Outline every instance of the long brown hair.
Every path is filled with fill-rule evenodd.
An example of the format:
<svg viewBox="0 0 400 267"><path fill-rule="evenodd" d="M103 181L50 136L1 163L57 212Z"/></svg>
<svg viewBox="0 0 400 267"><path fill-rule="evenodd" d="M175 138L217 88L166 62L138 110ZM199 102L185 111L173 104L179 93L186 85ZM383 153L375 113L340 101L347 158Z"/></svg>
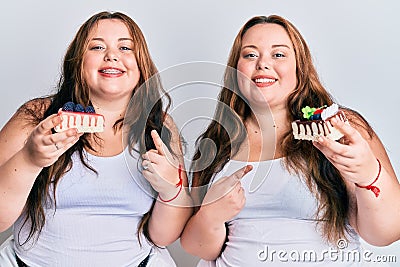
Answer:
<svg viewBox="0 0 400 267"><path fill-rule="evenodd" d="M220 171L232 155L236 154L240 146L247 136L243 122L253 114L250 107L240 92L237 81L237 65L239 58L244 34L252 27L258 24L272 23L282 26L286 31L292 41L295 53L296 63L297 86L287 98L288 122L301 118L301 108L307 106L316 107L333 104L334 100L321 83L313 63L310 51L304 39L292 23L277 15L269 16L256 16L247 21L240 30L234 41L230 54L224 76L224 86L220 92L217 106L213 120L202 135L197 139L197 148L191 168L193 175L193 186L197 187L207 185L214 174ZM339 172L327 159L322 153L309 142L294 139L290 128L281 141L281 147L287 169L304 177L309 188L315 195L319 202L315 220L322 224L322 234L329 241L333 243L340 238L344 238L347 231L349 208L349 196L343 179ZM348 115L349 120L363 127L372 135L372 129L364 119L355 111L342 107ZM208 146L212 142L201 142L210 138L215 144L216 149ZM199 196L200 201L204 196L204 191L199 191L203 194ZM211 164L203 164L207 161Z"/></svg>
<svg viewBox="0 0 400 267"><path fill-rule="evenodd" d="M163 124L170 105L170 96L163 90L157 68L151 58L144 36L139 27L129 16L119 12L101 12L92 16L81 26L70 44L64 57L61 76L58 85L57 93L46 98L37 99L22 106L19 112L23 112L32 119L32 124L37 124L45 118L55 113L69 100L85 106L91 105L89 89L83 78L82 69L83 57L88 45L90 32L97 25L100 20L109 19L117 19L121 21L127 26L134 43L134 52L140 72L140 78L132 94L132 98L124 119L120 119L114 123L114 131L127 128L127 136L129 151L134 151L134 144L139 144L140 153L155 147L150 134L151 130L156 129L160 134L165 144L169 145L171 138L171 133ZM71 154L78 153L83 164L92 171L97 172L87 163L84 148L93 149L89 142L89 134L84 134L77 143L62 155L53 165L43 168L36 180L28 197L24 210L26 215L24 223L30 222L30 232L24 243L41 232L45 222L45 215L44 206L53 205L56 209L56 186L62 176L72 168ZM151 241L147 230L147 224L151 210L144 216L139 226L138 236L142 230L145 236ZM163 105L163 99L166 100L166 106ZM50 196L50 188L54 188Z"/></svg>

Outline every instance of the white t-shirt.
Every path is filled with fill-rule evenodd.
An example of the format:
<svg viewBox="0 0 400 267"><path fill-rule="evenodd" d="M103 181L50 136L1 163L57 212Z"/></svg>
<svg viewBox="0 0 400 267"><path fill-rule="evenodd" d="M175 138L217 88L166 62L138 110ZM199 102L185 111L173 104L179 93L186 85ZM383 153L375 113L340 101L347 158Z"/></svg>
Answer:
<svg viewBox="0 0 400 267"><path fill-rule="evenodd" d="M23 225L23 216L20 217L14 225L14 249L16 253L29 267L41 267L102 266L136 266L151 253L153 256L159 252L170 258L166 249L154 249L142 234L140 246L137 234L138 224L145 213L149 211L153 201L153 192L150 185L138 170L138 155L134 152L134 159L126 152L112 157L99 157L86 153L89 165L96 170L97 174L84 167L79 158L78 153L73 154L73 167L59 181L56 191L57 208L48 206L45 210L46 216L46 223L37 239L33 238L23 245L29 232L29 223ZM173 262L164 266L176 266ZM156 258L151 261L156 262Z"/></svg>
<svg viewBox="0 0 400 267"><path fill-rule="evenodd" d="M215 176L212 182L216 181L222 177L230 175L247 164L253 165L253 170L240 179L245 192L246 204L239 214L232 220L227 223L229 231L225 248L220 256L214 261L200 261L198 267L252 266L250 267L264 266L369 266L363 259L364 255L357 235L353 230L347 235L348 241L338 240L337 244L327 244L323 238L315 220L315 215L317 208L317 201L301 178L289 173L283 165L283 159L259 162L243 162L231 160L226 164L222 171Z"/></svg>

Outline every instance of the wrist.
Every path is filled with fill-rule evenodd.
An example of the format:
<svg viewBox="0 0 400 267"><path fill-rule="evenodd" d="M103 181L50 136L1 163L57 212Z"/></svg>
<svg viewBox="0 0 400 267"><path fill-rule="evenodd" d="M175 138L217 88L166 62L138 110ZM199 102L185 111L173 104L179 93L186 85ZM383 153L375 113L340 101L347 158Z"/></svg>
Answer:
<svg viewBox="0 0 400 267"><path fill-rule="evenodd" d="M367 185L360 185L359 183L355 183L356 187L363 189L370 190L374 193L376 197L378 197L380 193L380 190L375 184L378 180L380 176L382 167L380 162L379 159L376 159L378 164L378 169L376 178L369 184Z"/></svg>
<svg viewBox="0 0 400 267"><path fill-rule="evenodd" d="M38 173L45 167L41 166L40 166L33 160L34 158L26 147L24 146L19 152L24 164L21 164L26 167L24 168L29 168L29 170L33 173Z"/></svg>
<svg viewBox="0 0 400 267"><path fill-rule="evenodd" d="M174 190L168 190L168 192L159 192L159 194L158 196L161 201L165 203L168 202L170 202L177 198L181 192L183 188L182 170L182 166L180 165L179 164L178 171L178 176L179 180L175 185L175 186Z"/></svg>

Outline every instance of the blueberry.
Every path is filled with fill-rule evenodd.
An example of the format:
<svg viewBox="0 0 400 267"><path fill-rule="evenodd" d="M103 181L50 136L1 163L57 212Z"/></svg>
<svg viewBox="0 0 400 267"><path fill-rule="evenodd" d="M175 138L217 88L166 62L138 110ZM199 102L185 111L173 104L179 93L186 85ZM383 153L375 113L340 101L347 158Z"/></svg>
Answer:
<svg viewBox="0 0 400 267"><path fill-rule="evenodd" d="M318 114L313 114L311 117L310 115L310 120L321 120L321 114L320 113Z"/></svg>
<svg viewBox="0 0 400 267"><path fill-rule="evenodd" d="M64 104L62 108L63 111L72 111L70 112L74 111L75 107L75 104L72 102L68 102Z"/></svg>
<svg viewBox="0 0 400 267"><path fill-rule="evenodd" d="M80 104L76 104L75 106L75 110L73 111L78 112L85 112L85 111L84 107Z"/></svg>
<svg viewBox="0 0 400 267"><path fill-rule="evenodd" d="M85 112L88 113L95 113L95 110L93 106L88 106L85 108Z"/></svg>

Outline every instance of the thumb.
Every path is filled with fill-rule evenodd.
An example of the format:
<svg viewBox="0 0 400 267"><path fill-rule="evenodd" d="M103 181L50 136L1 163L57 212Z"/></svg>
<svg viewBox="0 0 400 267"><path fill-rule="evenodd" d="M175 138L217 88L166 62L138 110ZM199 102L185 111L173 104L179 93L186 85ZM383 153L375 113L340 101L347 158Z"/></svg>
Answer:
<svg viewBox="0 0 400 267"><path fill-rule="evenodd" d="M344 121L340 120L336 117L335 117L331 119L332 126L339 130L343 135L345 135L348 140L352 143L356 142L359 136L357 130L350 125L349 123L345 123Z"/></svg>

